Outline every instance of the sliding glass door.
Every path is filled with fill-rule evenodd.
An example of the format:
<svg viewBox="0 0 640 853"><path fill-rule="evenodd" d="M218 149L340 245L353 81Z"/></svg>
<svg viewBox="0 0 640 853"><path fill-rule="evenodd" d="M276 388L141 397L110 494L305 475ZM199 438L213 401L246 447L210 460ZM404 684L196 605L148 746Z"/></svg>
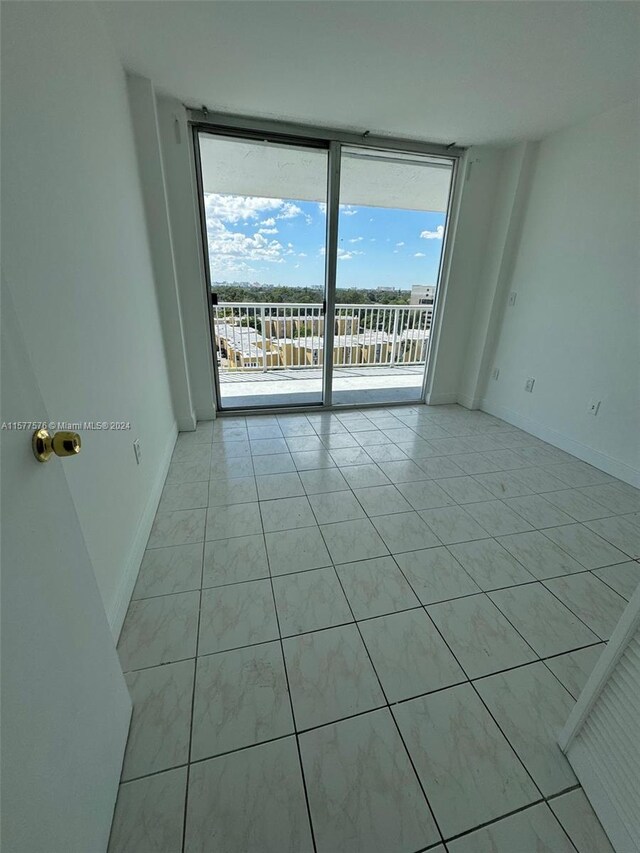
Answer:
<svg viewBox="0 0 640 853"><path fill-rule="evenodd" d="M449 157L345 145L327 141L292 141L264 136L231 136L200 129L195 132L202 216L211 305L211 324L219 409L288 408L298 406L384 404L422 400L454 172L454 160Z"/></svg>
<svg viewBox="0 0 640 853"><path fill-rule="evenodd" d="M342 147L336 286L332 397L334 404L409 402L421 400L440 267L453 169L451 162L427 156Z"/></svg>
<svg viewBox="0 0 640 853"><path fill-rule="evenodd" d="M327 146L303 146L259 139L238 139L200 132L201 198L205 229L211 305L211 319L220 409L321 405L323 398L323 353L326 245Z"/></svg>

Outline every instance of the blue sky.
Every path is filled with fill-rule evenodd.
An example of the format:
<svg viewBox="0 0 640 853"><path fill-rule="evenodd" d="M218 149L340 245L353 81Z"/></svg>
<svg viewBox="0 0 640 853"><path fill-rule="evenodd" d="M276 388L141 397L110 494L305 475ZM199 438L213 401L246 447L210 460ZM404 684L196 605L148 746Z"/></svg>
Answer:
<svg viewBox="0 0 640 853"><path fill-rule="evenodd" d="M207 194L205 201L212 281L256 281L266 284L322 287L324 277L325 205L294 200ZM436 284L445 214L364 206L343 205L340 211L337 286L365 288L392 287L408 289L415 284Z"/></svg>

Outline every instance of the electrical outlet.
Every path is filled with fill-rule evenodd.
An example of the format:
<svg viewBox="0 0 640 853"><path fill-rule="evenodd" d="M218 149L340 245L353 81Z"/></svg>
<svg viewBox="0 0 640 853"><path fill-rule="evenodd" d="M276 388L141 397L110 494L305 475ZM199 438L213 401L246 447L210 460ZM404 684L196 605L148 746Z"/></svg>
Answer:
<svg viewBox="0 0 640 853"><path fill-rule="evenodd" d="M141 464L142 457L142 453L141 448L140 439L135 439L133 443L134 452L136 460L137 465Z"/></svg>
<svg viewBox="0 0 640 853"><path fill-rule="evenodd" d="M595 416L598 414L601 403L601 401L597 400L590 400L588 407L588 411L591 415Z"/></svg>
<svg viewBox="0 0 640 853"><path fill-rule="evenodd" d="M500 371L498 367L495 367L493 370L491 375L493 380L498 380Z"/></svg>
<svg viewBox="0 0 640 853"><path fill-rule="evenodd" d="M531 393L533 390L535 382L535 378L528 378L525 383L525 391Z"/></svg>
<svg viewBox="0 0 640 853"><path fill-rule="evenodd" d="M513 291L512 290L509 294L508 301L508 305L513 307L516 303L517 296L517 292Z"/></svg>

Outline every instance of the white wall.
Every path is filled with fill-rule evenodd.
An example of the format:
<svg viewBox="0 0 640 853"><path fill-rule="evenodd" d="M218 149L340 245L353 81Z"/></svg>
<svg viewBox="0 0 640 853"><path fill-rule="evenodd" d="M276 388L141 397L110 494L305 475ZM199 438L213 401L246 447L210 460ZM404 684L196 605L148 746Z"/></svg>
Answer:
<svg viewBox="0 0 640 853"><path fill-rule="evenodd" d="M50 416L61 421L130 421L131 431L83 432L82 454L63 463L111 627L116 634L125 611L156 506L175 429L125 83L125 75L91 3L3 3L2 19L2 223L3 267L16 292L16 307ZM142 441L143 461L137 468L131 443L138 436Z"/></svg>
<svg viewBox="0 0 640 853"><path fill-rule="evenodd" d="M511 280L506 290L517 292L516 305L505 308L492 364L500 368L499 381L488 380L481 407L544 438L623 479L640 486L640 173L639 161L640 135L638 103L632 103L546 138L539 146ZM597 418L587 413L587 407L591 399L603 401ZM526 377L536 378L532 395L523 390Z"/></svg>

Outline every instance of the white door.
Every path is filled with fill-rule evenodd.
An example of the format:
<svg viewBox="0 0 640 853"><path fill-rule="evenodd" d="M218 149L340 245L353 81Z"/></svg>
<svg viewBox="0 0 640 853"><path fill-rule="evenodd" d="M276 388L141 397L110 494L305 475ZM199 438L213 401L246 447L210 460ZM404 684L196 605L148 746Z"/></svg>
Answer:
<svg viewBox="0 0 640 853"><path fill-rule="evenodd" d="M36 461L31 450L31 431L4 430L1 434L2 510L2 826L1 849L18 853L104 853L107 844L132 706L63 469L74 460L54 458L44 465ZM4 279L2 289L2 421L47 421L47 414Z"/></svg>

